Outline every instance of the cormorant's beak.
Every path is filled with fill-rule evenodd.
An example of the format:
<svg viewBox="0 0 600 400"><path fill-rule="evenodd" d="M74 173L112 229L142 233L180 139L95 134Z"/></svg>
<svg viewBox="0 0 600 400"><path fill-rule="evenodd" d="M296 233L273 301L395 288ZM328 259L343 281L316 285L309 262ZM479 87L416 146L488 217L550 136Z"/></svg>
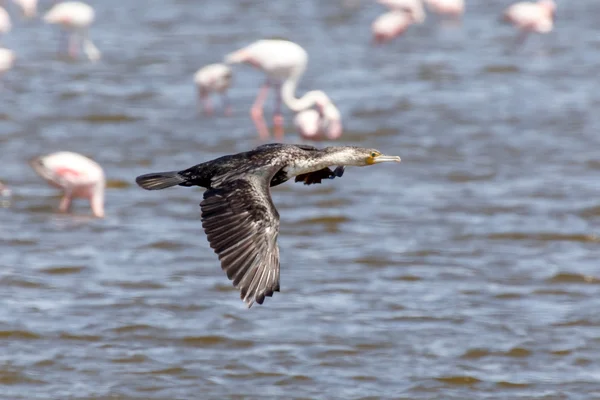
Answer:
<svg viewBox="0 0 600 400"><path fill-rule="evenodd" d="M377 156L372 159L372 164L374 164L386 162L401 162L401 158L398 156L394 156L381 155Z"/></svg>

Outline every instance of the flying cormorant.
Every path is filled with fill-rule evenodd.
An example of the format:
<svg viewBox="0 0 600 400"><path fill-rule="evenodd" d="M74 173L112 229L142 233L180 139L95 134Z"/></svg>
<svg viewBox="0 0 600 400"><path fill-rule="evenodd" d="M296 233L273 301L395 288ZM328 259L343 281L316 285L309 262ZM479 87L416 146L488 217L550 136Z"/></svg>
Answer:
<svg viewBox="0 0 600 400"><path fill-rule="evenodd" d="M378 150L349 146L328 147L321 150L309 145L294 145L273 143L260 146L250 151L221 157L184 170L146 174L136 177L137 185L148 190L157 190L175 186L200 186L207 189L200 204L202 225L211 247L218 256L222 267L233 284L241 293L241 299L250 307L255 302L262 304L266 296L271 296L280 289L279 280L280 269L279 250L276 242L279 231L279 215L271 199L270 187L276 186L294 177L296 182L302 182L307 185L319 183L324 179L332 179L343 176L344 166L366 166L386 162L400 162L400 157L382 155ZM329 166L337 166L332 172Z"/></svg>

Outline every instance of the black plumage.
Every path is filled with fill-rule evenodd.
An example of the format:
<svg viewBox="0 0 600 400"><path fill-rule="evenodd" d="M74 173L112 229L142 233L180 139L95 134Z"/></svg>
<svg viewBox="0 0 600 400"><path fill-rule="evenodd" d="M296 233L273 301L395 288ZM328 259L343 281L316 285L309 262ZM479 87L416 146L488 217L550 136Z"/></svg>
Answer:
<svg viewBox="0 0 600 400"><path fill-rule="evenodd" d="M222 157L179 171L146 174L136 178L137 185L148 190L156 190L174 186L200 186L207 189L200 204L202 225L211 247L219 257L222 268L235 287L239 289L242 300L250 307L255 302L262 304L266 296L271 296L280 289L279 279L280 271L279 252L277 241L279 230L279 215L271 199L270 187L276 186L296 176L295 182L302 182L307 185L319 183L323 180L342 176L344 172L343 164L361 166L373 164L369 160L381 157L383 161L399 161L398 157L383 156L375 150L347 146L341 147L331 147L320 150L312 146L304 145L267 144L250 151ZM340 165L332 171L330 165Z"/></svg>

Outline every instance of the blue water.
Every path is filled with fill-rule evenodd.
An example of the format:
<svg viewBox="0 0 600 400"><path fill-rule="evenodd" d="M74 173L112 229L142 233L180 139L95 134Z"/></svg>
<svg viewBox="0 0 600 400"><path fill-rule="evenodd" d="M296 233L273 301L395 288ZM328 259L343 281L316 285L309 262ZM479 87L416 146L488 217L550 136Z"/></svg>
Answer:
<svg viewBox="0 0 600 400"><path fill-rule="evenodd" d="M93 3L98 17L89 34L103 53L100 62L70 61L57 56L58 31L38 20L22 21L11 7L14 28L1 42L17 53L17 65L3 77L0 140L2 163L0 178L14 190L11 203L0 210L0 399L240 399L244 398L313 399L587 399L600 397L599 341L600 167L600 85L598 80L600 39L596 31L600 4L592 0L558 4L555 33L530 37L523 47L514 50L515 31L497 20L508 1L469 2L461 25L446 24L432 15L387 46L372 47L369 24L385 9L367 0L346 8L343 1L168 1L124 2L105 0ZM263 76L251 67L236 66L232 90L233 118L198 116L192 74L202 65L220 61L225 54L264 37L283 37L301 44L311 57L298 91L325 90L342 111L345 130L341 143L371 147L402 157L402 164L348 169L343 177L314 187L290 183L273 189L273 199L281 215L281 292L248 310L222 271L201 228L199 210L202 190L183 188L147 193L134 184L135 175L181 168L260 145L248 113ZM71 214L57 213L59 193L36 176L26 163L30 157L60 150L76 151L96 159L104 168L109 181L104 220L93 219L85 202L77 201ZM292 114L286 111L286 143L301 143L291 126ZM265 115L270 118L274 97L269 98Z"/></svg>

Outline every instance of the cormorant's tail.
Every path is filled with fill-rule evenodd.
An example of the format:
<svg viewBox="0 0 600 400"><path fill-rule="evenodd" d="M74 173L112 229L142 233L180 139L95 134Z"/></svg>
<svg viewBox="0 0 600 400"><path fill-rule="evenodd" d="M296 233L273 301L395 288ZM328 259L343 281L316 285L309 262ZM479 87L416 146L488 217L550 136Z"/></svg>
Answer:
<svg viewBox="0 0 600 400"><path fill-rule="evenodd" d="M168 172L151 173L138 176L136 179L136 183L141 187L147 190L159 190L178 185L187 181L186 178L180 175L178 171L170 171Z"/></svg>

